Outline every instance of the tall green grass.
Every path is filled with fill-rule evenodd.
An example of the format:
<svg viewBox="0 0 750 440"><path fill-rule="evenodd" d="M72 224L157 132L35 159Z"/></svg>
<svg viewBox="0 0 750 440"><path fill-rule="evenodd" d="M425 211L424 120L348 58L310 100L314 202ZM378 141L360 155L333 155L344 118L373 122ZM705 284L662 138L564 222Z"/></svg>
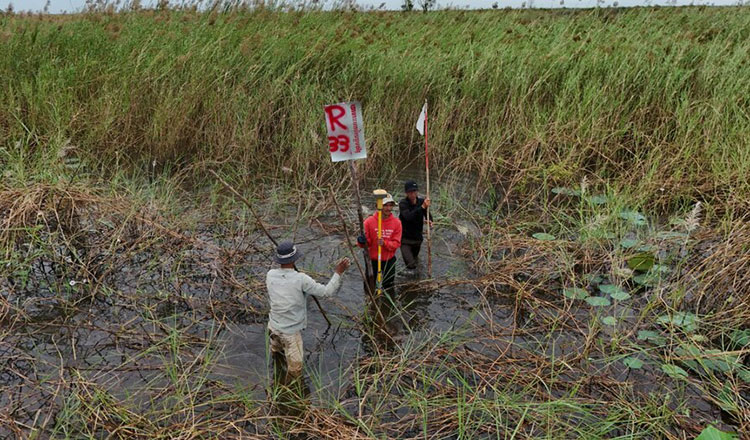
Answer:
<svg viewBox="0 0 750 440"><path fill-rule="evenodd" d="M316 438L689 438L724 416L724 430L750 431L748 353L750 232L746 221L750 190L750 15L743 9L676 8L578 11L442 11L429 14L247 11L224 14L184 10L85 14L66 17L0 16L0 173L0 243L3 255L0 286L14 295L0 295L0 332L16 350L7 359L39 359L37 377L2 376L4 396L21 386L42 397L40 418L32 398L14 403L19 413L0 420L0 432L63 438L116 437L139 438L276 436L300 433ZM214 336L234 322L228 311L240 310L256 319L264 314L262 279L244 270L264 248L247 245L225 250L209 236L252 238L252 219L213 190L195 190L189 183L204 183L206 167L219 168L250 193L266 183L289 183L296 191L267 192L261 205L265 213L296 206L294 225L325 212L329 186L347 169L329 164L321 105L349 98L363 101L369 155L364 172L381 177L417 159L423 145L412 127L424 98L431 102L430 135L436 174L446 177L437 190L437 237L466 220L478 228L460 247L478 279L461 280L465 272L435 274L444 287L469 282L481 293L480 321L463 329L406 334L391 348L358 354L354 363L340 366L340 388L325 387L323 366L307 365L316 393L305 417L288 429L255 391L236 386L220 377L222 342ZM77 328L89 318L124 351L105 359L83 339L71 340L75 364L56 350L46 358L24 344L56 322ZM179 286L193 279L209 293L217 281L233 288L230 294L204 302ZM466 207L467 190L444 183L462 172L475 176L482 203ZM147 291L123 289L114 275L131 266L152 281ZM144 370L137 387L119 381L117 374ZM498 307L512 309L512 324L492 323ZM633 258L646 259L663 270L629 270ZM377 335L352 314L352 322L368 342ZM55 300L46 315L29 305ZM107 319L98 316L113 307L121 309ZM204 318L218 323L202 334Z"/></svg>
<svg viewBox="0 0 750 440"><path fill-rule="evenodd" d="M418 155L422 146L413 126L424 99L431 102L430 135L436 170L477 172L489 182L516 177L521 190L547 180L561 184L579 180L582 172L627 188L641 201L678 206L695 199L748 201L750 167L750 15L741 7L575 11L442 11L428 14L335 12L275 12L264 10L224 14L183 11L149 11L57 17L1 17L0 73L6 85L0 91L0 144L7 152L70 149L94 165L170 172L200 170L196 164L219 163L243 176L327 183L344 169L329 165L321 105L354 98L363 101L370 172L403 164L404 158ZM291 177L282 173L282 166L295 170Z"/></svg>

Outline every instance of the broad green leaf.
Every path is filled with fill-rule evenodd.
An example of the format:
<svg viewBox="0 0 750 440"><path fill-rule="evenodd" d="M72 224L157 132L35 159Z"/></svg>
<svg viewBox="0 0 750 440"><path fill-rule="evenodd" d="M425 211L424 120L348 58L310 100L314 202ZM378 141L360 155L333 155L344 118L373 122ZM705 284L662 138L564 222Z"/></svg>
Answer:
<svg viewBox="0 0 750 440"><path fill-rule="evenodd" d="M661 368L664 373L673 378L678 379L683 378L687 378L688 374L685 370L678 366L670 364L662 364Z"/></svg>
<svg viewBox="0 0 750 440"><path fill-rule="evenodd" d="M634 224L639 226L647 224L645 216L637 212L633 211L622 211L619 215L623 220L627 220Z"/></svg>
<svg viewBox="0 0 750 440"><path fill-rule="evenodd" d="M609 326L615 326L617 322L616 318L612 316L606 316L601 319L602 323Z"/></svg>
<svg viewBox="0 0 750 440"><path fill-rule="evenodd" d="M605 297L601 297L591 296L584 299L590 305L594 307L605 306L609 306L611 303L609 299Z"/></svg>
<svg viewBox="0 0 750 440"><path fill-rule="evenodd" d="M662 335L657 332L649 330L641 330L638 332L637 339L640 340L650 341L658 344L662 344L667 341Z"/></svg>
<svg viewBox="0 0 750 440"><path fill-rule="evenodd" d="M737 375L740 379L746 383L750 383L750 370L743 366L741 366L737 371Z"/></svg>
<svg viewBox="0 0 750 440"><path fill-rule="evenodd" d="M647 287L652 287L657 285L660 279L659 277L651 273L643 274L633 277L633 281L640 285Z"/></svg>
<svg viewBox="0 0 750 440"><path fill-rule="evenodd" d="M729 383L724 383L723 387L719 392L717 396L718 404L723 410L731 413L739 410L736 400L739 397L732 387Z"/></svg>
<svg viewBox="0 0 750 440"><path fill-rule="evenodd" d="M627 292L621 291L611 294L611 297L615 300L620 301L624 301L629 300L631 296Z"/></svg>
<svg viewBox="0 0 750 440"><path fill-rule="evenodd" d="M599 290L604 293L610 295L614 299L620 301L628 300L631 296L620 287L615 285L608 284L604 284L599 286Z"/></svg>
<svg viewBox="0 0 750 440"><path fill-rule="evenodd" d="M736 434L723 431L721 431L709 424L694 440L735 440L739 438Z"/></svg>
<svg viewBox="0 0 750 440"><path fill-rule="evenodd" d="M735 355L715 349L703 349L694 344L686 343L677 348L675 352L688 367L700 374L711 371L717 372L728 373L739 370L742 366L739 356Z"/></svg>
<svg viewBox="0 0 750 440"><path fill-rule="evenodd" d="M656 322L662 325L673 325L679 327L688 332L696 331L699 320L697 316L689 312L676 312L671 315L666 314L658 317Z"/></svg>
<svg viewBox="0 0 750 440"><path fill-rule="evenodd" d="M696 346L691 344L687 344L679 347L675 350L675 354L676 354L682 358L682 362L686 365L691 369L699 373L703 372L704 370L696 360L701 357L700 349Z"/></svg>
<svg viewBox="0 0 750 440"><path fill-rule="evenodd" d="M704 357L702 360L703 364L708 368L726 373L739 369L742 365L738 356L727 353L717 349L704 350Z"/></svg>
<svg viewBox="0 0 750 440"><path fill-rule="evenodd" d="M590 283L597 284L601 283L603 280L603 276L597 273L588 273L584 275L583 274L583 279L589 282Z"/></svg>
<svg viewBox="0 0 750 440"><path fill-rule="evenodd" d="M651 268L651 272L662 274L666 274L670 272L671 268L668 266L660 264L656 264Z"/></svg>
<svg viewBox="0 0 750 440"><path fill-rule="evenodd" d="M638 369L642 368L643 364L643 361L635 357L628 357L624 359L623 358L623 362L628 368L633 369Z"/></svg>
<svg viewBox="0 0 750 440"><path fill-rule="evenodd" d="M643 252L629 258L627 261L627 264L630 269L644 272L649 271L653 267L655 263L655 259L653 254L645 252Z"/></svg>
<svg viewBox="0 0 750 440"><path fill-rule="evenodd" d="M556 239L557 238L553 235L546 233L536 233L532 235L532 237L538 240L545 241L551 241Z"/></svg>
<svg viewBox="0 0 750 440"><path fill-rule="evenodd" d="M551 190L553 194L559 194L571 196L580 196L581 194L579 190L572 189L567 187L556 187Z"/></svg>
<svg viewBox="0 0 750 440"><path fill-rule="evenodd" d="M734 330L730 335L730 339L733 345L739 348L744 348L750 345L750 332L749 328L744 330Z"/></svg>
<svg viewBox="0 0 750 440"><path fill-rule="evenodd" d="M622 239L619 244L623 248L628 249L633 247L637 245L638 241L634 239Z"/></svg>
<svg viewBox="0 0 750 440"><path fill-rule="evenodd" d="M563 290L564 297L565 296L572 299L584 299L588 297L589 295L587 291L581 288L567 288Z"/></svg>
<svg viewBox="0 0 750 440"><path fill-rule="evenodd" d="M658 333L654 331L648 330L640 330L638 333L637 339L642 340L651 340L657 338L662 336Z"/></svg>

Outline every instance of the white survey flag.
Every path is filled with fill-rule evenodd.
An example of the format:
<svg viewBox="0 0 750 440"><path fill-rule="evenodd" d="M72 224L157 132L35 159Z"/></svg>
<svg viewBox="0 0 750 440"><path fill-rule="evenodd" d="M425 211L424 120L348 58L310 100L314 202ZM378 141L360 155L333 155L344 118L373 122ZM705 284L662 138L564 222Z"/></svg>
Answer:
<svg viewBox="0 0 750 440"><path fill-rule="evenodd" d="M416 128L420 135L424 136L425 130L425 123L427 115L427 103L425 102L416 124Z"/></svg>

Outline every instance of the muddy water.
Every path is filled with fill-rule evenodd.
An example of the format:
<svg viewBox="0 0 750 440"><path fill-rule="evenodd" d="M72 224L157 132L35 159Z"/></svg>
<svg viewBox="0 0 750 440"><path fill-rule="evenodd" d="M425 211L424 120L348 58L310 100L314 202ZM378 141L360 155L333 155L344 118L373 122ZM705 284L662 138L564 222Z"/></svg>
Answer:
<svg viewBox="0 0 750 440"><path fill-rule="evenodd" d="M20 357L14 368L26 372L36 368L39 376L71 380L70 368L82 371L87 379L97 383L123 400L138 388L162 386L164 364L157 353L120 369L120 364L165 338L165 329L174 328L191 341L181 355L191 359L207 346L220 352L210 376L264 400L270 381L265 315L250 312L246 304L263 311L265 290L261 281L271 266L272 245L256 232L221 230L210 222L191 234L215 248L239 250L240 259L232 263L237 281L254 287L245 299L233 296L243 289L219 284L223 261L217 252L205 246L183 246L174 251L145 249L123 256L112 277L113 292L81 302L80 314L62 319L66 311L53 305L47 309L40 306L56 301L59 294L45 286L59 277L45 260L32 267L30 282L22 293L19 283L0 280L0 287L13 292L7 298L22 305L35 323L2 341L4 353ZM541 324L545 315L555 316L559 309L542 307L534 310L516 310L515 293L491 292L485 296L469 283L429 290L413 289L413 278L397 277L397 299L403 319L394 320L392 352L453 329L461 334L467 349L494 357L508 347L510 357L539 356L554 358L576 355L587 343L588 324L598 315L627 313L624 323L633 325L642 305L634 296L630 309L596 311L582 304L569 311L580 327L553 331ZM308 303L308 326L303 335L307 371L315 397L344 394L358 360L374 351L373 342L363 332L362 320L367 303L358 270L354 264L344 277L342 289L334 298L320 300L333 324L329 327L311 299ZM294 239L306 255L297 265L323 283L330 277L334 261L350 254L335 210L299 221L296 206L288 206L283 216L264 215L277 239ZM471 279L476 275L461 254L468 240L480 233L470 221L441 217L441 204L457 203L456 194L484 196L487 190L458 179L433 188L437 224L433 237L433 274L438 280ZM631 382L634 390L646 394L654 390L654 383L664 377L655 363L635 372L595 351L563 379L575 382L597 377ZM722 417L718 407L704 398L696 385L675 391L668 383L658 389L665 394L680 392L687 398L693 415L709 421ZM400 199L403 180L413 177L421 184L423 179L419 172L398 173L387 182L369 181L362 187L363 204L372 206L371 188L383 186ZM51 395L54 389L39 391L18 378L18 393L0 394L0 407L23 406L42 395ZM215 298L226 309L222 323L212 319L203 301ZM352 201L342 201L352 235L356 217ZM604 346L615 334L606 326L597 337L596 346ZM25 405L28 420L33 419L38 404ZM0 377L0 387L17 379ZM426 246L423 246L421 268L424 275ZM560 296L545 299L559 306ZM484 203L480 201L471 206L481 212ZM30 297L21 301L11 298L22 294ZM148 392L137 398L148 404ZM510 336L516 325L520 329L518 336ZM51 397L60 408L63 398ZM355 258L362 262L361 252L355 249ZM71 285L70 294L81 287ZM398 270L404 265L398 255ZM602 388L602 400L609 399Z"/></svg>
<svg viewBox="0 0 750 440"><path fill-rule="evenodd" d="M329 327L312 299L308 299L308 327L303 333L306 369L325 389L338 387L348 380L346 371L360 354L370 351L371 341L363 335L361 324L368 303L359 271L354 262L343 278L342 286L335 298L320 301L333 325ZM483 299L474 286L467 285L431 290L420 289L420 282L426 279L427 242L425 238L420 255L419 271L414 277L400 274L404 264L399 250L396 277L397 316L390 320L393 341L403 341L408 338L421 338L427 334L470 327L469 323L480 324L481 314L476 312ZM442 178L439 187L432 182L433 215L437 224L432 232L433 279L466 279L473 276L472 269L460 255L468 235L478 235L478 228L470 222L457 219L441 219L440 202L455 203L445 198L444 194L475 194L477 185L468 177ZM342 257L356 258L364 269L365 262L360 249L355 248L353 257L342 234L341 221L334 211L320 218L317 227L300 227L294 224L277 229L280 239L294 239L305 255L296 265L324 284L331 277L333 263ZM267 346L266 322L258 324L231 324L221 341L224 348L223 363L216 371L237 383L251 382L258 391L269 382L270 368ZM420 166L410 166L391 172L387 179L367 179L360 187L362 207L366 217L375 205L372 189L385 188L398 201L404 197L403 185L406 180L416 180L420 186L420 196L424 196L426 189L425 169ZM352 244L358 232L355 200L347 193L339 202L346 215ZM494 311L505 324L510 324L511 306L507 304ZM274 265L258 265L253 272L260 277ZM298 214L289 206L289 219ZM329 235L328 229L337 231Z"/></svg>
<svg viewBox="0 0 750 440"><path fill-rule="evenodd" d="M312 300L308 299L308 327L303 333L306 366L314 376L318 376L324 387L338 386L340 377L346 379L345 370L353 364L358 355L368 350L369 342L362 333L360 324L367 305L361 275L353 263L345 275L340 292L332 299L321 299L321 303L332 323L330 328ZM471 286L462 286L432 291L417 290L412 286L421 276L405 277L399 274L396 279L398 303L403 312L403 320L394 318L396 334L392 335L397 342L429 332L439 332L463 326L471 319L471 312L480 302L480 295ZM224 357L217 372L232 378L236 383L268 384L269 364L266 343L266 322L255 324L231 324L222 339ZM352 258L342 235L336 235L314 238L314 230L298 231L297 239L305 256L297 263L301 271L322 276L314 276L321 282L326 282L332 273L333 262L344 256ZM466 263L457 253L460 240L456 232L437 229L435 233L443 236L443 240L435 240L433 247L433 273L465 276L469 271ZM426 274L426 245L420 263L420 274ZM363 264L361 252L356 248L356 256ZM404 267L398 253L398 271ZM274 266L268 263L264 271Z"/></svg>

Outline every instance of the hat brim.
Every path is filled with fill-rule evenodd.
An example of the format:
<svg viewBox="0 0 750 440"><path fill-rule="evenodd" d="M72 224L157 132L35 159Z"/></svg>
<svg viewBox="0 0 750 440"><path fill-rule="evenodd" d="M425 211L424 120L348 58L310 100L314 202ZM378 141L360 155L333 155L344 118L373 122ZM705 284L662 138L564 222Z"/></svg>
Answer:
<svg viewBox="0 0 750 440"><path fill-rule="evenodd" d="M279 258L278 255L274 255L274 261L279 264L288 264L293 263L303 256L304 255L302 251L298 249L296 253L292 256L287 258Z"/></svg>

